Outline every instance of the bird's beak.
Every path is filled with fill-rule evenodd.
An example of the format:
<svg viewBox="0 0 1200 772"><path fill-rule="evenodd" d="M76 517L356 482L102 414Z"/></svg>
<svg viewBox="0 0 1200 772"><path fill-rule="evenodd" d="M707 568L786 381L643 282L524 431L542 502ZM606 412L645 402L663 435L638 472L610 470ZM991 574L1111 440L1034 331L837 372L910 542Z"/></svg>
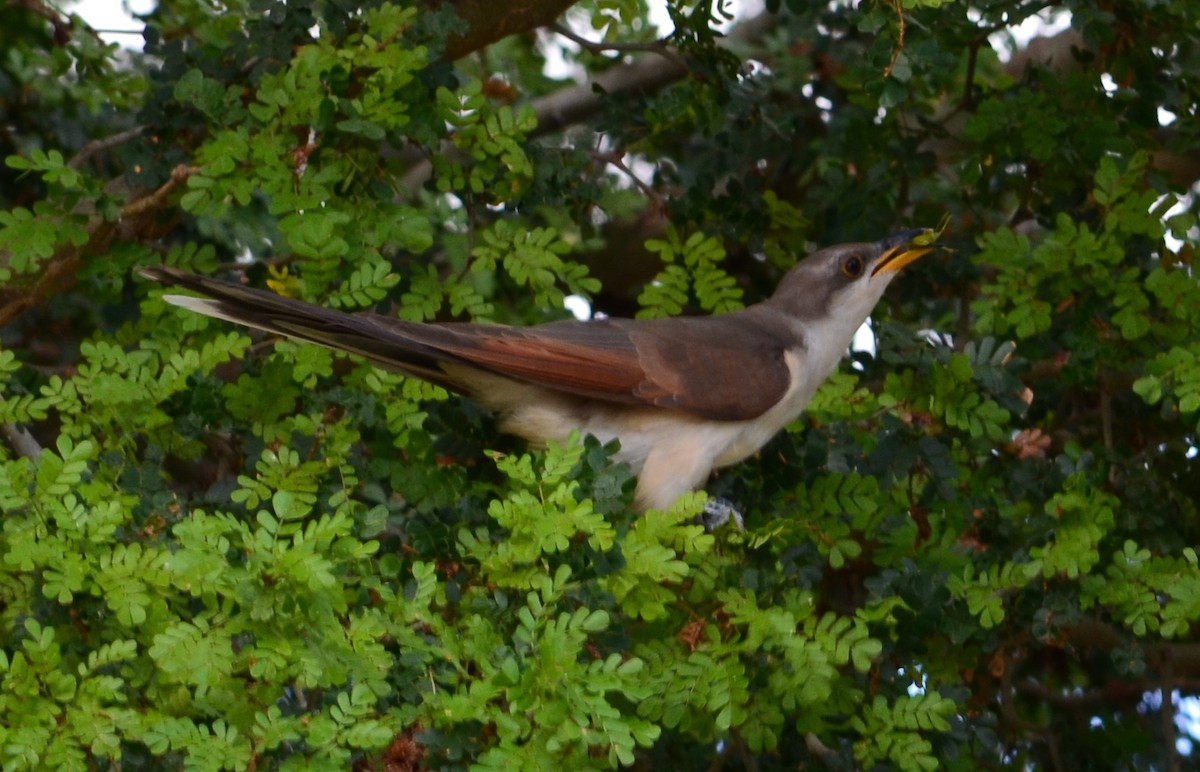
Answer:
<svg viewBox="0 0 1200 772"><path fill-rule="evenodd" d="M873 277L882 273L897 271L932 251L933 247L912 247L898 246L890 249L882 255L872 273Z"/></svg>
<svg viewBox="0 0 1200 772"><path fill-rule="evenodd" d="M938 239L948 223L949 216L945 215L937 229L922 228L908 230L894 235L879 243L884 251L876 263L872 271L872 277L885 273L894 273L932 251L934 242Z"/></svg>
<svg viewBox="0 0 1200 772"><path fill-rule="evenodd" d="M888 239L884 243L886 249L877 262L872 272L872 276L876 276L882 273L894 272L899 270L933 250L931 242L938 237L935 232L927 229L917 229L898 234Z"/></svg>

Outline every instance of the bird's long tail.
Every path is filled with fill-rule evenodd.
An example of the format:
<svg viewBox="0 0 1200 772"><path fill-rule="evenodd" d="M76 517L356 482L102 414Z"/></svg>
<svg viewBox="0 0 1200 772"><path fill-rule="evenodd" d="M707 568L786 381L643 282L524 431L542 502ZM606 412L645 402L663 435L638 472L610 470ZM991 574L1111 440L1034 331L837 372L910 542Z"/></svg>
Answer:
<svg viewBox="0 0 1200 772"><path fill-rule="evenodd" d="M201 297L167 294L162 298L172 304L208 316L327 347L361 355L383 367L419 377L454 390L461 390L462 386L451 381L439 364L449 357L431 338L453 334L435 325L424 325L385 318L372 314L350 314L259 290L196 275L165 266L139 268L138 273L143 277L162 284L195 292Z"/></svg>

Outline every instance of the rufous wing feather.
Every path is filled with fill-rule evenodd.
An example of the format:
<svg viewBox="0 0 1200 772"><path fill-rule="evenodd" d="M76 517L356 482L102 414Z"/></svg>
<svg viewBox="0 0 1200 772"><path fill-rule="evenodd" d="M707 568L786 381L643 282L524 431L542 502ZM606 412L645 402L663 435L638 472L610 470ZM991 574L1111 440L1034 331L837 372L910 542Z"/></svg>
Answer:
<svg viewBox="0 0 1200 772"><path fill-rule="evenodd" d="M171 302L210 316L363 356L378 364L469 394L475 390L460 366L451 375L440 365L454 363L573 396L632 406L653 405L720 420L743 420L757 417L777 402L788 389L790 376L783 358L784 343L775 341L748 311L722 316L639 321L627 320L566 321L527 327L464 323L414 323L370 313L350 314L223 281L205 278L167 267L141 268L144 277L195 292L203 297L169 296Z"/></svg>

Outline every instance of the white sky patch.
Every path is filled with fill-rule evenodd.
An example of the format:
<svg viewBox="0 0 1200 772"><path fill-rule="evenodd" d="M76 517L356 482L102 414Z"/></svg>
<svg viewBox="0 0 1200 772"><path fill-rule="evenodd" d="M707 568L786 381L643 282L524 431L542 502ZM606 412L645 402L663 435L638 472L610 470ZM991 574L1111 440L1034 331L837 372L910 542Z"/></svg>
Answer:
<svg viewBox="0 0 1200 772"><path fill-rule="evenodd" d="M565 52L577 53L581 48L577 43L544 29L538 32L542 52L547 60L542 73L553 79L571 79L582 83L588 74L583 67L567 61ZM765 13L765 0L725 0L723 10L732 17L716 25L718 30L725 33L741 22ZM584 39L600 42L605 31L591 28L590 16L582 12L568 12L559 18L559 22ZM648 21L656 37L664 38L674 30L666 0L652 0L648 5Z"/></svg>
<svg viewBox="0 0 1200 772"><path fill-rule="evenodd" d="M667 3L663 0L658 2L652 2L648 4L649 18L650 22L658 31L660 36L664 36L674 30L669 14Z"/></svg>
<svg viewBox="0 0 1200 772"><path fill-rule="evenodd" d="M729 15L730 19L718 22L717 29L724 33L728 33L731 28L744 21L762 14L765 10L765 0L724 0L720 10ZM665 0L658 0L649 4L649 18L651 23L659 32L660 36L669 34L673 29Z"/></svg>
<svg viewBox="0 0 1200 772"><path fill-rule="evenodd" d="M877 351L876 340L872 327L870 317L868 317L856 332L851 342L850 347L850 352L862 352L867 353L874 357Z"/></svg>
<svg viewBox="0 0 1200 772"><path fill-rule="evenodd" d="M1034 15L1027 18L1018 25L1012 25L989 36L989 41L996 52L1001 62L1008 62L1015 51L1025 48L1032 39L1039 37L1051 37L1069 28L1072 20L1071 12L1058 9L1045 9Z"/></svg>
<svg viewBox="0 0 1200 772"><path fill-rule="evenodd" d="M577 320L584 321L590 319L592 315L591 303L582 296L573 294L564 297L564 306Z"/></svg>
<svg viewBox="0 0 1200 772"><path fill-rule="evenodd" d="M632 187L635 183L631 176L647 187L651 186L657 167L642 156L633 154L624 156L621 160L628 171L623 170L611 163L606 165L606 171L618 179L618 187Z"/></svg>
<svg viewBox="0 0 1200 772"><path fill-rule="evenodd" d="M147 14L157 7L157 0L123 0L119 2L112 0L80 0L80 2L66 6L69 11L78 14L92 28L98 31L102 39L107 43L115 43L124 49L139 50L143 48L142 34L145 24L133 17L132 13Z"/></svg>
<svg viewBox="0 0 1200 772"><path fill-rule="evenodd" d="M1200 737L1200 701L1193 697L1183 698L1177 690L1173 695L1176 702L1176 720L1178 727L1189 736L1177 737L1176 744L1177 751L1184 756L1191 756L1195 748L1195 740Z"/></svg>
<svg viewBox="0 0 1200 772"><path fill-rule="evenodd" d="M1176 215L1185 213L1190 210L1194 197L1190 194L1180 198L1162 217L1162 221L1166 223ZM1168 230L1164 235L1164 241L1168 249L1177 254L1185 242L1177 238ZM1186 235L1187 241L1194 243L1200 240L1200 228L1193 226ZM1153 212L1160 205L1167 196L1159 196L1149 211Z"/></svg>
<svg viewBox="0 0 1200 772"><path fill-rule="evenodd" d="M543 67L543 73L546 77L558 80L570 79L579 82L585 77L586 72L581 65L568 61L565 55L566 51L578 52L579 46L575 42L553 32L543 29L538 31L539 47L546 61ZM570 23L570 15L563 16L563 20L574 32L579 32L575 25Z"/></svg>

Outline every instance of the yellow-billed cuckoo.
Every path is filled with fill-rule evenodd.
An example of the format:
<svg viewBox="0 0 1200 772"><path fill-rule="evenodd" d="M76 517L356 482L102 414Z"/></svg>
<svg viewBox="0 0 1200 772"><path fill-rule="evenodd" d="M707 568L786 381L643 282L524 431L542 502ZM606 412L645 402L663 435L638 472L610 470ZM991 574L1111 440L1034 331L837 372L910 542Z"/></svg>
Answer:
<svg viewBox="0 0 1200 772"><path fill-rule="evenodd" d="M616 460L628 462L639 477L634 501L639 510L669 508L679 495L702 485L712 470L746 458L797 417L849 347L852 338L899 270L929 251L930 231L914 229L878 242L837 245L816 252L790 269L770 299L726 315L645 320L612 319L553 322L524 328L474 323L413 323L370 313L350 314L165 267L140 268L143 277L199 293L202 297L167 295L164 300L199 313L359 355L387 368L466 394L498 415L501 429L536 443L563 442L573 429L592 434L603 442L620 439Z"/></svg>

